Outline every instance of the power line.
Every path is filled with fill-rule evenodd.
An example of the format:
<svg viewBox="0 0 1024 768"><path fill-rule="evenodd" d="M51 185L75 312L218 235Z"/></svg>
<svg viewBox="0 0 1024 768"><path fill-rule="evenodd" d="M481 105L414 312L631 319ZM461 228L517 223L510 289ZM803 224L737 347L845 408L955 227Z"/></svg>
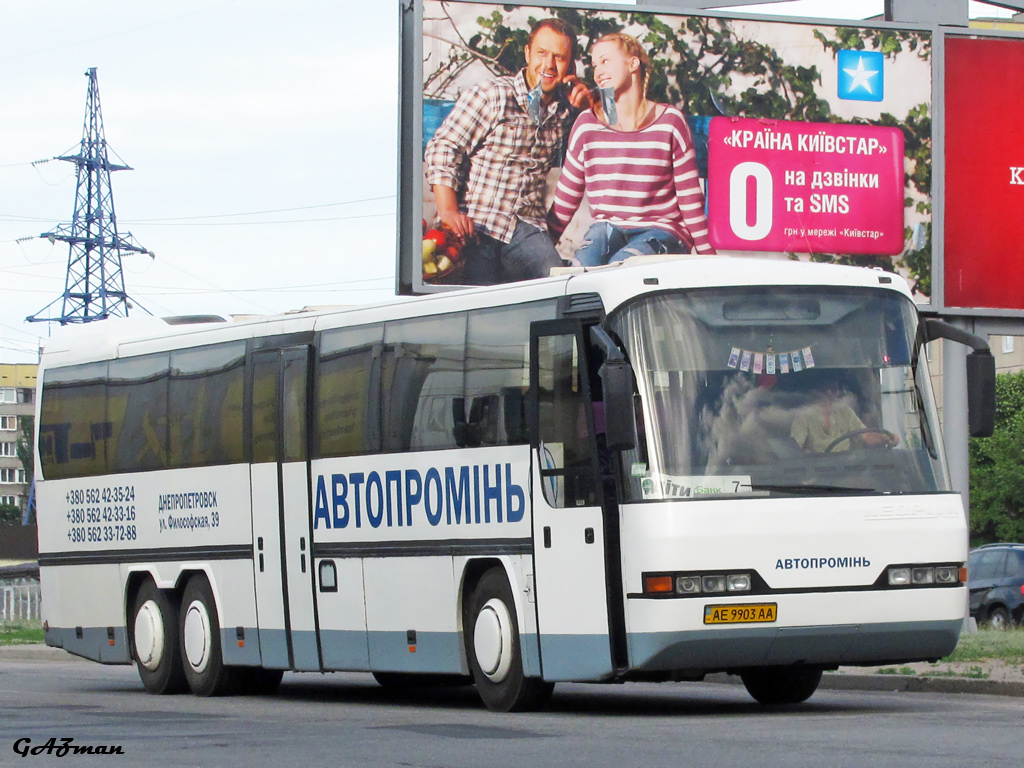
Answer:
<svg viewBox="0 0 1024 768"><path fill-rule="evenodd" d="M156 218L125 219L119 222L125 224L161 224L173 222L183 222L219 218L231 218L318 209L395 199L395 194L377 197L323 204L257 211L222 214ZM275 221L267 222L229 222L228 225L242 225L252 223L264 224L269 223L300 223L308 221L325 221L388 216L393 216L394 212L375 214L367 214L344 217L336 217L320 219ZM0 214L0 221L15 222L52 222L53 218L11 214Z"/></svg>
<svg viewBox="0 0 1024 768"><path fill-rule="evenodd" d="M238 226L273 225L337 221L384 217L395 217L395 212L356 215L352 216L307 219L263 221L239 222L205 222L201 223L169 222L137 220L127 220L122 223L129 224L145 224L149 226L179 226L186 227L209 226Z"/></svg>
<svg viewBox="0 0 1024 768"><path fill-rule="evenodd" d="M146 223L172 221L184 221L215 218L227 218L243 216L249 216L298 211L341 206L384 200L395 199L395 194L383 196L323 204L286 208L226 214L156 218L140 219L131 220L131 223Z"/></svg>

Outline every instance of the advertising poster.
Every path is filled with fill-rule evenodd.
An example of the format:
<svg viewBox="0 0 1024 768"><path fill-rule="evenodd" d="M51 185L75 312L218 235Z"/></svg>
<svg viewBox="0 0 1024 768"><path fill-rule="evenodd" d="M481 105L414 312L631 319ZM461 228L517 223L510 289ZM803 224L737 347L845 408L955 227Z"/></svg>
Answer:
<svg viewBox="0 0 1024 768"><path fill-rule="evenodd" d="M946 170L945 200L944 303L950 307L1024 310L1024 243L1020 225L1024 202L1024 77L1024 40L949 37L946 41L946 135L945 146Z"/></svg>
<svg viewBox="0 0 1024 768"><path fill-rule="evenodd" d="M857 27L650 12L422 0L422 214L423 242L420 291L443 285L490 284L535 276L528 269L550 265L552 247L559 264L593 266L636 253L728 253L875 266L904 275L925 304L931 293L931 34L889 26Z"/></svg>

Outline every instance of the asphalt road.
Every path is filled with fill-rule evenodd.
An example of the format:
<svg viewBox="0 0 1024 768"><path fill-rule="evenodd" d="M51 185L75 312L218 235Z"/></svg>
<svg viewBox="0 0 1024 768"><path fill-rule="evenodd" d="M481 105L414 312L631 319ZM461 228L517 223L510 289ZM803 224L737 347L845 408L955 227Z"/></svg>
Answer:
<svg viewBox="0 0 1024 768"><path fill-rule="evenodd" d="M549 708L539 714L503 715L485 711L471 688L398 693L378 687L367 674L287 674L278 696L263 698L200 699L187 695L156 698L144 692L133 667L107 667L85 662L0 660L0 765L232 766L403 766L443 767L634 766L787 766L1020 766L1024 760L1024 704L1020 698L987 695L821 690L804 705L766 710L753 702L741 686L717 683L609 686L559 684ZM14 749L44 745L51 739L71 738L73 746L119 746L123 755L89 756L21 755Z"/></svg>

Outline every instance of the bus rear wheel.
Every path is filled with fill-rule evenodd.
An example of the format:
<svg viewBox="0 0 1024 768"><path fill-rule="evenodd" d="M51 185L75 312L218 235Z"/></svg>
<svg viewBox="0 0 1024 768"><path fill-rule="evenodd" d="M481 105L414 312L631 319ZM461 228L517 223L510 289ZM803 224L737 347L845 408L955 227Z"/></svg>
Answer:
<svg viewBox="0 0 1024 768"><path fill-rule="evenodd" d="M140 677L147 691L156 695L179 693L186 689L186 682L182 665L177 630L177 612L174 603L166 591L158 589L153 581L147 579L141 586L135 598L132 609L132 642L133 654Z"/></svg>
<svg viewBox="0 0 1024 768"><path fill-rule="evenodd" d="M755 668L741 672L740 676L745 687L750 695L761 704L770 705L796 704L807 700L816 690L822 677L822 668L807 666L780 666Z"/></svg>
<svg viewBox="0 0 1024 768"><path fill-rule="evenodd" d="M529 678L524 675L517 617L511 589L502 569L494 568L484 573L467 602L464 611L464 631L468 661L478 693L488 709L501 712L526 711L538 708L550 697L554 685L537 678Z"/></svg>
<svg viewBox="0 0 1024 768"><path fill-rule="evenodd" d="M236 677L233 669L223 663L219 624L212 590L205 576L197 575L189 580L183 593L179 624L184 674L189 687L195 695L204 697L227 695L235 692Z"/></svg>

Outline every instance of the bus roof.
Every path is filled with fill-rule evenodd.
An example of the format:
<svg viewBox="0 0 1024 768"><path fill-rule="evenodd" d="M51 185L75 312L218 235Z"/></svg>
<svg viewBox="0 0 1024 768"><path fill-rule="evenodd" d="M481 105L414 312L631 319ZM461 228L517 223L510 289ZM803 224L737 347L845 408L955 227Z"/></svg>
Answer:
<svg viewBox="0 0 1024 768"><path fill-rule="evenodd" d="M802 286L870 287L894 290L912 299L906 280L897 275L877 269L784 260L721 255L716 257L636 257L608 267L564 269L552 277L524 282L444 292L418 297L398 297L382 303L342 308L311 308L282 314L230 319L209 315L186 318L119 318L56 329L43 348L43 366L53 367L220 342L370 323L554 298L567 294L592 293L601 297L606 313L643 294L674 290L736 286Z"/></svg>

